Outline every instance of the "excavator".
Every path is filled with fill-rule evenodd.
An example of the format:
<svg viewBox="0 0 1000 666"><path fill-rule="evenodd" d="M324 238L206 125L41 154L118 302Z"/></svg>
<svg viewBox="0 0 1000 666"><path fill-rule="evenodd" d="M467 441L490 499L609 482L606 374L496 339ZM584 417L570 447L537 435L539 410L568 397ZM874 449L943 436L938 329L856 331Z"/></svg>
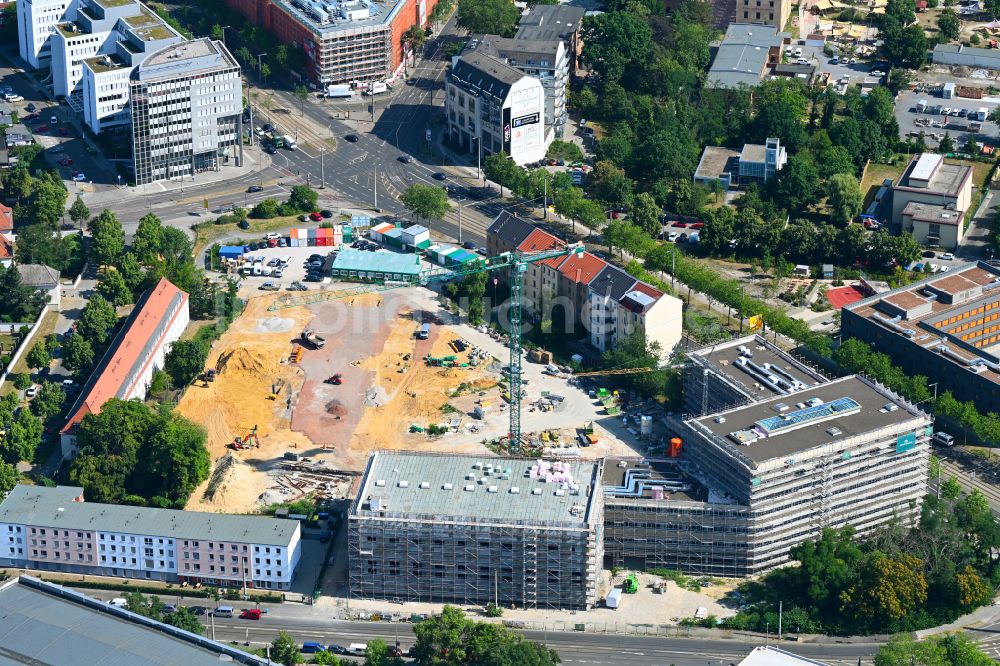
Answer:
<svg viewBox="0 0 1000 666"><path fill-rule="evenodd" d="M334 385L342 385L342 375L339 373L337 373L323 381L324 383Z"/></svg>
<svg viewBox="0 0 1000 666"><path fill-rule="evenodd" d="M257 425L255 425L249 434L242 438L238 436L235 436L233 442L228 444L228 448L235 450L241 450L255 448L259 448L260 444L257 435Z"/></svg>

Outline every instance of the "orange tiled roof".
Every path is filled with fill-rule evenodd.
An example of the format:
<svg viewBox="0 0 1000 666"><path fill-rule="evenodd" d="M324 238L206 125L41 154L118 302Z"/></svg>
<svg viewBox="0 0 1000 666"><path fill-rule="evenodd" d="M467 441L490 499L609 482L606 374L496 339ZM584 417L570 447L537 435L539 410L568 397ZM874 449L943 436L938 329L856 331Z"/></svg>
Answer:
<svg viewBox="0 0 1000 666"><path fill-rule="evenodd" d="M4 233L13 231L13 214L12 209L0 203L0 233Z"/></svg>

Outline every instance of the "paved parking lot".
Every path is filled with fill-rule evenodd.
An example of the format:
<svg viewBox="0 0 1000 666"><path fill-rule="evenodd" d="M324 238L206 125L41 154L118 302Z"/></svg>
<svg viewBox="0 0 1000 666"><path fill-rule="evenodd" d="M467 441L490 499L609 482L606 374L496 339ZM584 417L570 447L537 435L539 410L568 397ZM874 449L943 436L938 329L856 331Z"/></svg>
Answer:
<svg viewBox="0 0 1000 666"><path fill-rule="evenodd" d="M984 106L991 112L998 104L988 99L981 100L962 98L945 99L927 92L902 91L897 98L895 113L900 129L901 138L905 140L911 133L923 131L927 145L933 147L938 145L939 137L943 138L945 132L949 133L959 149L970 133L955 126L967 126L969 122L967 118L952 116L946 118L939 114L917 113L917 105L920 100L926 100L929 106L942 106L974 112ZM983 121L979 132L974 133L977 141L992 145L1000 144L1000 131L995 123ZM914 121L919 118L930 121L936 125L920 127Z"/></svg>
<svg viewBox="0 0 1000 666"><path fill-rule="evenodd" d="M258 291L264 283L271 282L280 287L283 292L295 281L302 282L311 289L317 288L322 283L310 282L304 282L307 272L305 265L311 255L319 255L325 258L335 249L331 247L274 247L248 251L244 257L263 257L263 265L267 266L270 261L284 257L290 257L290 261L283 270L281 277L267 276L248 276L244 278L243 286L253 291Z"/></svg>
<svg viewBox="0 0 1000 666"><path fill-rule="evenodd" d="M852 64L841 60L836 64L832 64L832 58L823 52L823 47L805 45L803 40L793 40L791 44L792 50L802 48L802 57L808 60L817 67L817 77L825 72L830 72L830 81L834 83L846 75L849 79L851 85L860 83L869 76L873 67L871 63L862 61ZM786 59L790 62L794 62L797 57L793 55Z"/></svg>

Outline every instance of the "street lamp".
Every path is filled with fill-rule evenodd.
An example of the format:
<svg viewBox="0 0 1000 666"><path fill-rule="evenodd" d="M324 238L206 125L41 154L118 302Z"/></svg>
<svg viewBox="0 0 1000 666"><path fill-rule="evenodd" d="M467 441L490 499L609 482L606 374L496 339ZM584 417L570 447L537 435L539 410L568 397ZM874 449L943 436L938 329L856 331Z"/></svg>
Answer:
<svg viewBox="0 0 1000 666"><path fill-rule="evenodd" d="M482 177L481 170L481 159L482 155L481 144L481 137L475 136L477 137L472 137L472 140L476 141L478 150L477 159L477 179Z"/></svg>
<svg viewBox="0 0 1000 666"><path fill-rule="evenodd" d="M221 40L223 45L226 46L225 35L225 31L227 28L231 28L233 26L227 25L226 26L222 26L221 30L222 38Z"/></svg>
<svg viewBox="0 0 1000 666"><path fill-rule="evenodd" d="M262 67L261 58L269 54L265 53L261 53L256 56L258 60L258 74L261 75L262 71ZM263 76L262 78L262 83L263 81Z"/></svg>
<svg viewBox="0 0 1000 666"><path fill-rule="evenodd" d="M320 188L325 190L325 147L320 145L321 157L321 183Z"/></svg>

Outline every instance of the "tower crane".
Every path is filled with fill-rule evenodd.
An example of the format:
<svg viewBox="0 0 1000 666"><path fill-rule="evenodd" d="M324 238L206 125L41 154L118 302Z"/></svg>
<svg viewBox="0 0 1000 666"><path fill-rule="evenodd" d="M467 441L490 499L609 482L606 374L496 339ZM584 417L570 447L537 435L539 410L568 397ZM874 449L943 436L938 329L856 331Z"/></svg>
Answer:
<svg viewBox="0 0 1000 666"><path fill-rule="evenodd" d="M298 296L285 295L276 300L268 309L275 310L360 295L366 293L384 291L411 286L454 281L472 275L510 269L510 305L508 313L510 326L510 377L509 443L512 449L520 448L521 440L520 417L521 413L522 299L523 274L528 271L529 265L550 259L574 255L579 256L584 253L584 246L578 243L551 249L531 252L521 252L516 250L473 262L473 266L455 271L443 271L437 268L421 272L415 282L387 282L379 284L363 285L338 291L322 292Z"/></svg>

